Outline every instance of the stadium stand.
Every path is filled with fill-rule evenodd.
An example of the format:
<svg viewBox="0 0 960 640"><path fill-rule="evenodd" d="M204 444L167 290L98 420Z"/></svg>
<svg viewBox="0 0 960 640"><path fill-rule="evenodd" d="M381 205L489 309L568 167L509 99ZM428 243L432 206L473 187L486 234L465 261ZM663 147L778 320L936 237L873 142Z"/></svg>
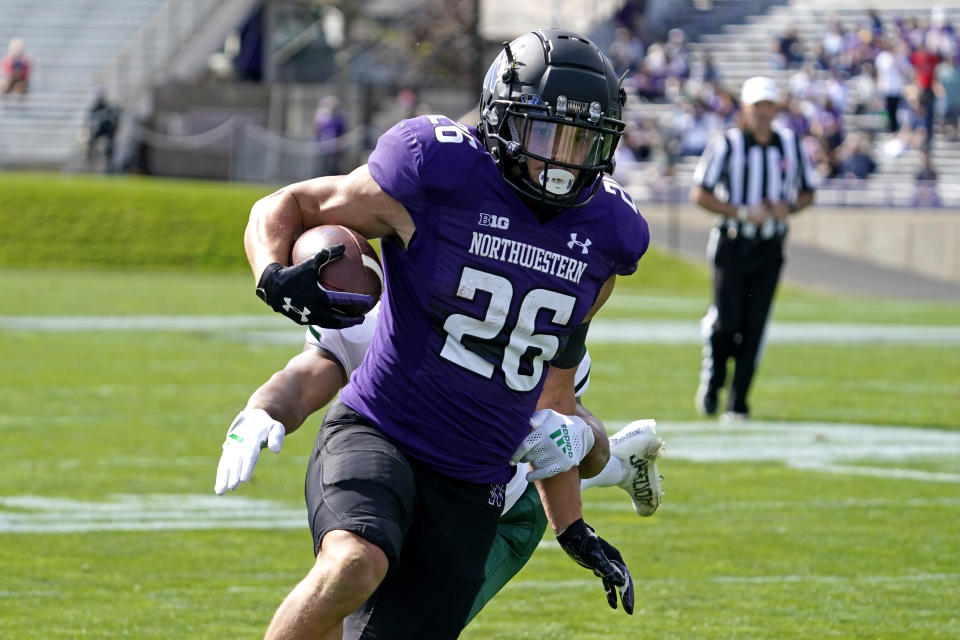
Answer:
<svg viewBox="0 0 960 640"><path fill-rule="evenodd" d="M0 43L5 44L14 37L23 38L34 63L30 91L24 96L4 96L0 103L0 167L15 161L18 166L60 166L77 147L77 134L82 124L85 110L92 99L96 73L109 57L148 20L162 4L164 0L0 0Z"/></svg>
<svg viewBox="0 0 960 640"><path fill-rule="evenodd" d="M668 17L666 32L649 23L633 42L617 43L625 24L623 8L630 2L569 0L522 13L505 0L488 0L483 15L484 36L492 42L507 35L494 27L515 29L521 17L533 24L550 17L580 16L582 28L612 52L617 46L638 48L641 56L665 66L664 72L649 85L638 84L628 108L638 126L630 138L637 157L622 157L617 177L628 184L638 199L650 201L683 201L701 144L723 121L692 108L689 98L711 76L734 97L744 78L761 73L773 76L787 89L802 70L795 68L778 69L772 62L771 44L792 27L807 61L814 61L832 19L841 22L850 34L869 26L869 10L874 9L889 34L910 16L929 23L936 1L852 0L840 3L815 0L705 0L675 3L647 1L647 8ZM155 87L175 80L201 83L207 60L258 2L254 0L0 0L0 45L22 36L34 61L32 89L26 96L4 96L0 103L0 166L38 166L83 169L80 131L96 86L104 87L108 99L122 104L128 115L119 139L130 139L130 112L155 109ZM923 168L923 151L884 130L885 115L876 103L855 110L852 99L839 118L841 131L866 134L865 159L853 167L876 167L862 179L833 178L825 183L817 200L820 204L906 206L925 204L960 207L960 184L942 177L960 174L960 145L936 133L931 146L932 165L941 179L919 193L916 178ZM159 148L191 150L210 137L239 139L241 148L222 170L206 177L279 181L306 176L284 176L287 166L309 171L307 159L316 152L309 139L310 110L323 91L297 89L304 96L286 95L282 128L275 127L274 102L270 101L270 121L242 113L226 128L228 104L218 108L224 114L204 129L200 120L183 110L173 121L194 118L191 127L140 131L143 143ZM960 23L960 5L944 6L943 16L948 24ZM813 82L828 82L832 70L814 69ZM429 106L443 112L439 93ZM695 82L672 83L674 73ZM681 71L672 68L678 52L682 56ZM367 132L362 139L372 142L377 132ZM137 105L137 98L150 98L148 105ZM511 15L517 20L496 20L499 15Z"/></svg>
<svg viewBox="0 0 960 640"><path fill-rule="evenodd" d="M82 157L80 135L85 113L98 86L106 90L107 98L128 107L133 103L130 97L141 93L164 74L194 75L207 56L220 45L227 30L234 27L254 2L250 0L0 0L0 44L17 37L24 39L33 61L31 88L26 96L4 96L0 103L0 166L60 168Z"/></svg>
<svg viewBox="0 0 960 640"><path fill-rule="evenodd" d="M928 29L935 14L947 27L960 23L960 6L942 5L936 2L850 1L834 4L823 0L793 0L787 4L773 7L761 14L744 17L743 22L724 25L718 33L704 35L696 41L685 43L690 78L704 78L704 60L711 59L711 72L720 75L716 83L734 95L745 78L760 74L774 77L786 92L803 71L803 63L780 69L772 53L779 37L793 29L805 62L813 66L810 81L817 91L826 92L831 81L839 82L849 99L839 118L839 137L853 132L866 135L869 144L867 150L877 165L875 171L862 179L826 175L818 197L818 204L835 205L926 206L960 206L960 184L950 180L917 181L924 168L923 146L885 130L886 116L875 98L856 109L850 77L818 61L825 37L834 21L842 25L848 37L858 38L864 29L872 29L870 11L875 13L885 36L895 40L903 37L912 21L917 21L919 32ZM684 199L698 153L682 154L668 148L659 149L666 158L654 154L652 159L622 166L618 176L639 199L667 201ZM677 118L678 108L686 108L684 102L700 90L700 84L685 82L666 90L666 94L630 102L634 121L654 124L661 146L677 125L689 127L690 119ZM932 166L940 177L960 175L960 143L946 139L938 125L934 130L931 150ZM717 130L723 123L715 120L703 126Z"/></svg>

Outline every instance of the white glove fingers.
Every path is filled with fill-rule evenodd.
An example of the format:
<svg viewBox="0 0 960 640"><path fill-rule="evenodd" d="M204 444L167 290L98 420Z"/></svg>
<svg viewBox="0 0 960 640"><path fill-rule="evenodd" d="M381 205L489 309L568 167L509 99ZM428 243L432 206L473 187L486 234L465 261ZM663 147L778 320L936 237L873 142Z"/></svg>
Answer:
<svg viewBox="0 0 960 640"><path fill-rule="evenodd" d="M285 433L285 428L281 423L276 422L270 426L268 433L267 442L267 447L273 452L278 454L281 450L282 444Z"/></svg>
<svg viewBox="0 0 960 640"><path fill-rule="evenodd" d="M222 495L226 491L228 482L229 468L227 460L227 454L222 455L218 465L214 490L217 495Z"/></svg>
<svg viewBox="0 0 960 640"><path fill-rule="evenodd" d="M238 473L239 482L247 482L252 476L254 468L259 456L260 451L259 447L252 447L245 451L239 456Z"/></svg>
<svg viewBox="0 0 960 640"><path fill-rule="evenodd" d="M584 421L586 428L582 430L584 440L583 455L580 460L592 449L595 443L596 437L592 428Z"/></svg>
<svg viewBox="0 0 960 640"><path fill-rule="evenodd" d="M238 453L234 452L230 457L228 464L227 489L234 490L240 485L240 473L241 467L240 456Z"/></svg>
<svg viewBox="0 0 960 640"><path fill-rule="evenodd" d="M526 480L529 482L533 482L545 479L551 477L568 470L559 465L554 465L556 466L544 467L530 471L526 476Z"/></svg>

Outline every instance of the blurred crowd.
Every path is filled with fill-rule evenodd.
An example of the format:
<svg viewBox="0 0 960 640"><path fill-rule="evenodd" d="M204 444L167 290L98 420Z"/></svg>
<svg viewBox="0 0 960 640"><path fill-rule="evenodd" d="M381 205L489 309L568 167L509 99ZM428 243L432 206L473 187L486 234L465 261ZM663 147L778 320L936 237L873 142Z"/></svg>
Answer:
<svg viewBox="0 0 960 640"><path fill-rule="evenodd" d="M771 40L767 64L786 73L779 123L796 130L822 178L865 178L877 170L881 157L894 158L913 148L923 157L920 179L936 179L930 156L934 132L957 141L960 112L960 38L944 11L937 6L926 16L907 16L884 20L876 11L867 11L858 20L845 23L834 13L820 35L808 42L791 25ZM725 85L721 70L707 52L694 57L685 32L673 28L663 40L645 42L640 31L625 23L618 27L608 53L620 72L629 71L627 89L642 102L668 103L673 107L654 120L641 108L632 110L619 161L644 161L662 157L670 168L682 157L700 155L712 134L733 124L738 114L737 87ZM854 127L845 127L846 114L871 116ZM874 137L884 130L889 133L881 145Z"/></svg>

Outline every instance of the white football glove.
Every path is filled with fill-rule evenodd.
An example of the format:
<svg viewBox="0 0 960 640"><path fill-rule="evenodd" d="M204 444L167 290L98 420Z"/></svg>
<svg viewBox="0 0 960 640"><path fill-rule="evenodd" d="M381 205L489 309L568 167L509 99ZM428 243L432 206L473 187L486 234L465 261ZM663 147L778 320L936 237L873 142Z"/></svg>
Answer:
<svg viewBox="0 0 960 640"><path fill-rule="evenodd" d="M262 448L266 447L276 453L280 452L285 432L285 427L262 409L245 409L239 413L228 430L216 475L215 494L222 495L227 489L235 490L241 482L249 481Z"/></svg>
<svg viewBox="0 0 960 640"><path fill-rule="evenodd" d="M566 471L578 465L594 444L594 433L590 426L578 416L567 416L548 409L535 412L530 421L532 430L511 458L511 464L522 462L530 463L532 470L526 476L526 480L530 482L545 479Z"/></svg>

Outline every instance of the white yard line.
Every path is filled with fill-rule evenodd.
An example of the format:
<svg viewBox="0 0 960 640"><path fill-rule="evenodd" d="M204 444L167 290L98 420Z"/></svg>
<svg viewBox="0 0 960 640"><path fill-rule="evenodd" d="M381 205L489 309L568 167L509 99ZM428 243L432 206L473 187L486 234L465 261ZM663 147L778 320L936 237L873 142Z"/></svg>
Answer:
<svg viewBox="0 0 960 640"><path fill-rule="evenodd" d="M0 316L0 330L39 332L137 331L191 332L216 332L226 339L252 342L294 344L303 342L303 330L294 326L278 315L265 313L261 315L199 316L174 315L120 316ZM876 343L960 345L960 326L847 323L823 323L773 322L769 327L767 340L774 343L842 343L847 344ZM598 319L591 324L590 343L671 344L699 344L702 340L699 321L683 320L650 321L606 320Z"/></svg>
<svg viewBox="0 0 960 640"><path fill-rule="evenodd" d="M824 584L865 584L870 585L933 582L951 582L960 579L960 573L921 573L901 575L857 574L849 575L819 575L815 574L803 575L794 574L749 576L707 576L686 579L643 576L643 583L646 587L660 585L664 586L697 583L731 584L736 585L791 583ZM588 579L574 579L572 580L511 580L503 589L508 590L525 590L594 587L597 581ZM559 548L554 542L553 547Z"/></svg>
<svg viewBox="0 0 960 640"><path fill-rule="evenodd" d="M657 432L667 440L667 454L660 466L665 470L671 459L710 463L765 461L780 462L794 468L814 472L863 475L902 480L960 484L960 473L919 469L911 464L938 465L948 470L960 466L960 433L940 430L854 424L753 422L732 424L701 422L659 423ZM220 497L211 495L158 494L113 496L100 502L47 496L0 495L0 533L74 533L79 532L238 529L306 529L306 515L302 506L234 494ZM785 501L732 501L696 507L696 511L747 511L793 509L824 510L866 508L960 508L960 498L940 497L899 500L881 498ZM624 510L628 505L592 502L589 491L585 496L587 510ZM116 462L123 465L150 467L155 460L148 457L128 457ZM671 510L690 513L692 506L671 503ZM190 464L201 464L206 458L191 456ZM543 542L543 548L557 548L554 542Z"/></svg>

